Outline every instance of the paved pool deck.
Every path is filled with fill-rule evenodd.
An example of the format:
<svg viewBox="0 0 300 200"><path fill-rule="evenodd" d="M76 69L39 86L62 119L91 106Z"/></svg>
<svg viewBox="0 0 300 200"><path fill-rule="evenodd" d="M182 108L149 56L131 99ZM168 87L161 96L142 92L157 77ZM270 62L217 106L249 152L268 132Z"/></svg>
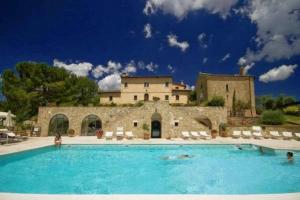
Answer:
<svg viewBox="0 0 300 200"><path fill-rule="evenodd" d="M148 200L152 199L161 200L182 200L184 199L193 200L247 200L300 200L300 193L276 194L245 195L52 195L30 194L0 193L0 200L78 200L138 200L143 199ZM271 139L238 139L217 137L216 139L210 140L185 140L177 138L169 140L163 139L156 139L144 140L140 139L126 140L128 139L120 140L113 139L113 140L98 139L95 137L87 137L82 136L78 137L62 137L63 144L117 144L253 144L275 149L300 151L300 141L295 140ZM0 155L3 155L11 153L53 145L54 137L35 137L19 143L0 145Z"/></svg>

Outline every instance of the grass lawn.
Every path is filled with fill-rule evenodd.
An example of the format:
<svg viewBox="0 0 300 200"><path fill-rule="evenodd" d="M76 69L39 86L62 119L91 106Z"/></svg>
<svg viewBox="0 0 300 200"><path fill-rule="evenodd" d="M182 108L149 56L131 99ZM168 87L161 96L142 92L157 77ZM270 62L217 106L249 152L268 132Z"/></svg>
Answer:
<svg viewBox="0 0 300 200"><path fill-rule="evenodd" d="M300 116L289 115L285 115L286 121L289 122L300 124Z"/></svg>

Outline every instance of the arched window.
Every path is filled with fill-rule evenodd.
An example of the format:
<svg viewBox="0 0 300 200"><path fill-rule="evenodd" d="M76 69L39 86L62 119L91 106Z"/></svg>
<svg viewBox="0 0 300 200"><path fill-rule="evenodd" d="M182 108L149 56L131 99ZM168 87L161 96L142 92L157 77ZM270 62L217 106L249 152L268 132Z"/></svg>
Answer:
<svg viewBox="0 0 300 200"><path fill-rule="evenodd" d="M69 121L67 117L65 115L61 114L56 114L58 115L53 116L51 120L50 121L49 126L49 130L48 135L51 136L58 134L62 135L66 135L69 128Z"/></svg>
<svg viewBox="0 0 300 200"><path fill-rule="evenodd" d="M149 94L147 92L144 96L144 101L148 101L149 99Z"/></svg>
<svg viewBox="0 0 300 200"><path fill-rule="evenodd" d="M101 121L99 117L95 115L88 115L83 119L81 129L81 135L86 136L95 136L97 130L101 129L102 125Z"/></svg>

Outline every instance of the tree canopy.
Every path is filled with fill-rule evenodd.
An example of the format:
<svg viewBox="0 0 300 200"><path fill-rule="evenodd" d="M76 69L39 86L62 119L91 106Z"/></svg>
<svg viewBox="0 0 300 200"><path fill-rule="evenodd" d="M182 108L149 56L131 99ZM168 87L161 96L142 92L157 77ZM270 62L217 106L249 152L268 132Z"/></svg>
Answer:
<svg viewBox="0 0 300 200"><path fill-rule="evenodd" d="M98 93L98 87L95 81L90 80L86 77L79 77L64 69L50 66L46 65L48 64L30 62L17 63L15 71L9 69L4 71L2 78L2 93L6 99L2 103L2 107L6 110L10 110L17 115L17 121L22 121L28 119L37 114L39 106L52 106L67 105L72 106L83 105L85 106L91 103L95 104L99 102Z"/></svg>

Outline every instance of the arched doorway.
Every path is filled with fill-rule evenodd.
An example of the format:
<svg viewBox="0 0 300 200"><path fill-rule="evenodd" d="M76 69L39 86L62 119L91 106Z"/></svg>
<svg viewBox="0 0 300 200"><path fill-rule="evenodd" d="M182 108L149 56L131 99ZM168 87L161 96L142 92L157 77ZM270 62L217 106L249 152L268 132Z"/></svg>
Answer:
<svg viewBox="0 0 300 200"><path fill-rule="evenodd" d="M56 114L58 115L53 116L51 120L50 119L48 135L51 136L58 134L63 135L67 135L67 132L69 128L69 121L67 117L65 115L61 114Z"/></svg>
<svg viewBox="0 0 300 200"><path fill-rule="evenodd" d="M81 135L84 136L94 136L96 135L96 131L103 127L100 119L98 116L94 115L88 115L83 119L81 127Z"/></svg>
<svg viewBox="0 0 300 200"><path fill-rule="evenodd" d="M147 92L144 96L144 101L149 101L149 94Z"/></svg>
<svg viewBox="0 0 300 200"><path fill-rule="evenodd" d="M212 124L211 120L207 117L202 115L198 116L194 119L197 121L197 122L209 128L210 129L212 129Z"/></svg>
<svg viewBox="0 0 300 200"><path fill-rule="evenodd" d="M161 138L161 121L162 119L160 114L156 112L156 113L153 114L151 118L151 138Z"/></svg>

